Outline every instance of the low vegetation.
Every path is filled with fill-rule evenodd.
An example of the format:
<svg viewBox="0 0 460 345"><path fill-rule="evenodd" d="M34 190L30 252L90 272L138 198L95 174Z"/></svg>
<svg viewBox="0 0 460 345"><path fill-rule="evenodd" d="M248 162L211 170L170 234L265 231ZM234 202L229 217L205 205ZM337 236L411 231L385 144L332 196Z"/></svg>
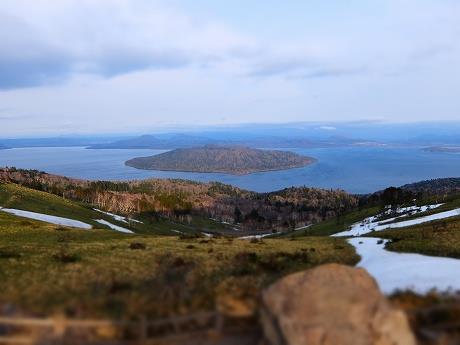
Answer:
<svg viewBox="0 0 460 345"><path fill-rule="evenodd" d="M66 314L75 317L136 317L141 313L153 318L216 308L216 296L244 295L255 303L260 289L284 274L330 262L354 264L359 260L352 247L340 239L310 237L306 239L249 241L229 238L207 238L198 236L162 237L139 235L127 235L104 230L80 231L28 220L0 212L0 306L9 306L10 310L36 315Z"/></svg>
<svg viewBox="0 0 460 345"><path fill-rule="evenodd" d="M413 226L408 228L386 230L368 234L365 236L372 236L391 240L386 247L389 250L400 252L415 253L436 256L460 258L460 218L456 217Z"/></svg>
<svg viewBox="0 0 460 345"><path fill-rule="evenodd" d="M329 236L334 234L340 232L347 230L351 225L364 219L365 218L378 214L382 209L378 207L368 207L370 208L359 209L336 217L313 225L302 230L295 231L286 233L281 235L283 237L291 237L320 236Z"/></svg>

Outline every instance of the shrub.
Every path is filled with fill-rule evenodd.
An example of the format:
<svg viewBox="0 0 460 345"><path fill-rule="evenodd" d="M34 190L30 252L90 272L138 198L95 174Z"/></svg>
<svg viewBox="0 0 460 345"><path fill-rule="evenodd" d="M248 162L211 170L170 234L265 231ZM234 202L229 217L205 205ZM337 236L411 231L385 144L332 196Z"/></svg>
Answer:
<svg viewBox="0 0 460 345"><path fill-rule="evenodd" d="M61 250L53 255L53 259L56 261L63 263L74 263L80 261L81 259L80 255L77 253L73 253L63 248L61 248Z"/></svg>
<svg viewBox="0 0 460 345"><path fill-rule="evenodd" d="M184 240L196 239L204 237L203 236L203 235L196 233L181 233L179 237L179 239Z"/></svg>
<svg viewBox="0 0 460 345"><path fill-rule="evenodd" d="M133 250L144 250L146 249L146 245L143 243L137 242L134 242L130 243L130 244L129 248Z"/></svg>
<svg viewBox="0 0 460 345"><path fill-rule="evenodd" d="M29 221L25 220L21 221L20 220L20 225L23 226L31 226L33 223Z"/></svg>
<svg viewBox="0 0 460 345"><path fill-rule="evenodd" d="M8 249L0 248L0 259L11 259L20 258L22 255L19 253L15 252L12 250Z"/></svg>

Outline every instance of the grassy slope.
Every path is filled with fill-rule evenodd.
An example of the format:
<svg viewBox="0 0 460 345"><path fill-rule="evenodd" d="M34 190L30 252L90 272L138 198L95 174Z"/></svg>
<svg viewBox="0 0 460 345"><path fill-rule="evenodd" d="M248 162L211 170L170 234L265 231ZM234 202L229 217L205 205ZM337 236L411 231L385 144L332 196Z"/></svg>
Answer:
<svg viewBox="0 0 460 345"><path fill-rule="evenodd" d="M14 184L0 184L0 207L13 208L79 220L92 225L96 228L100 228L109 229L109 228L94 221L94 219L104 219L113 224L134 230L135 232L147 234L172 235L178 235L172 229L187 233L199 232L201 228L211 231L219 231L224 230L228 227L210 220L194 218L190 226L171 222L165 219L157 219L153 220L146 217L140 218L145 224L133 223L129 225L123 222L118 222L111 217L93 210L90 205L86 205L68 200L55 195L31 189Z"/></svg>
<svg viewBox="0 0 460 345"><path fill-rule="evenodd" d="M437 256L460 258L460 218L456 217L443 220L436 221L406 228L398 229L392 229L368 234L365 236L370 236L388 239L393 241L387 245L387 249L399 252L409 252Z"/></svg>
<svg viewBox="0 0 460 345"><path fill-rule="evenodd" d="M183 240L176 237L159 237L140 235L127 235L103 230L83 231L68 229L0 213L0 305L8 304L35 314L65 313L89 317L120 316L133 317L143 312L153 317L213 308L216 291L229 291L237 295L243 292L253 299L261 288L283 274L328 262L354 264L358 259L352 247L340 239L310 237L296 240L266 240L259 244L241 240L215 239L211 241L202 238ZM132 242L141 243L147 248L138 250L129 249Z"/></svg>
<svg viewBox="0 0 460 345"><path fill-rule="evenodd" d="M13 208L68 218L90 223L96 225L93 219L102 218L100 213L94 211L90 208L51 194L30 189L14 184L0 184L0 206L8 208Z"/></svg>
<svg viewBox="0 0 460 345"><path fill-rule="evenodd" d="M306 229L284 234L283 237L292 237L315 236L329 236L333 234L347 230L351 225L355 223L360 221L365 218L376 214L380 211L380 207L373 207L360 210L353 211L339 218L331 219L314 225Z"/></svg>
<svg viewBox="0 0 460 345"><path fill-rule="evenodd" d="M457 199L450 200L446 202L441 206L425 212L412 215L407 215L403 217L398 217L393 221L389 223L394 223L402 221L410 220L415 219L426 216L443 212L458 208L460 208L460 198L455 198ZM427 202L423 204L425 205L431 204L435 204L438 202L433 201L431 202ZM392 218L394 216L390 215L389 214L388 218Z"/></svg>
<svg viewBox="0 0 460 345"><path fill-rule="evenodd" d="M352 224L362 221L365 218L378 214L381 210L381 208L376 206L350 212L337 219L337 218L321 222L303 230L288 233L278 236L285 237L321 236L329 236L336 233L347 230ZM452 198L443 205L438 208L428 211L410 216L406 216L395 219L392 223L414 219L429 215L443 212L457 208L460 208L460 198ZM435 204L436 200L426 200L420 202L420 206L430 204ZM382 217L382 222L387 218L394 218L393 214L386 217ZM404 230L387 230L385 233L392 231L405 231L406 227ZM382 232L377 232L374 236L378 237ZM438 223L443 223L441 219ZM433 225L430 224L428 227Z"/></svg>

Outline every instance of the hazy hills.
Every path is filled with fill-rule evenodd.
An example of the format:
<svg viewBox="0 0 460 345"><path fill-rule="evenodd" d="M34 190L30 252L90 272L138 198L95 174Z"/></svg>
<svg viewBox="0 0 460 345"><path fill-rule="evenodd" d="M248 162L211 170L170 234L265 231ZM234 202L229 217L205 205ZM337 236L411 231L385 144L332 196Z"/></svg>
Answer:
<svg viewBox="0 0 460 345"><path fill-rule="evenodd" d="M190 148L209 145L230 146L246 146L256 148L264 147L297 148L316 147L331 146L343 144L348 144L353 141L343 139L332 139L321 141L314 141L303 138L295 138L271 136L259 136L261 137L223 135L221 139L204 136L199 136L184 134L175 134L167 137L149 135L145 135L129 139L121 140L110 143L92 145L87 148L93 149L163 149L186 148Z"/></svg>
<svg viewBox="0 0 460 345"><path fill-rule="evenodd" d="M98 143L108 143L120 139L116 137L50 137L48 138L24 138L4 139L0 139L0 148L15 148L38 147L70 147L89 146Z"/></svg>
<svg viewBox="0 0 460 345"><path fill-rule="evenodd" d="M144 132L150 134L141 136L131 133L105 135L101 134L91 135L69 135L57 137L39 138L0 138L0 145L13 148L24 147L83 146L95 149L163 149L186 148L208 145L238 145L256 148L304 148L319 147L369 145L383 144L434 146L451 145L460 145L460 122L398 123L386 123L375 121L360 121L356 122L307 122L276 124L246 124L223 127L215 126L161 128L145 129Z"/></svg>
<svg viewBox="0 0 460 345"><path fill-rule="evenodd" d="M228 173L238 175L242 175L256 172L289 169L304 166L314 162L313 158L298 155L294 153L282 151L253 149L246 147L236 147L206 146L201 148L178 149L154 156L134 158L126 162L126 165L140 169L153 170L179 171L198 172L207 172Z"/></svg>
<svg viewBox="0 0 460 345"><path fill-rule="evenodd" d="M427 152L440 153L460 153L460 146L435 146L431 147L428 147L423 150Z"/></svg>
<svg viewBox="0 0 460 345"><path fill-rule="evenodd" d="M137 137L120 140L109 143L98 144L89 146L90 149L162 149L183 148L213 144L217 144L219 141L208 138L184 134L175 134L168 137L155 136L151 135L144 135Z"/></svg>

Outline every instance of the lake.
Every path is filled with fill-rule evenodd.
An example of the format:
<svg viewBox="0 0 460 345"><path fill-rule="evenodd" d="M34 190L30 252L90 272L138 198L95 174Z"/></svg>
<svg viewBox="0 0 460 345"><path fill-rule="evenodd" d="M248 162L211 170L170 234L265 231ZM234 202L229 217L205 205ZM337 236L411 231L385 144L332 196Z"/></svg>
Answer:
<svg viewBox="0 0 460 345"><path fill-rule="evenodd" d="M460 154L424 152L421 148L405 147L354 147L307 149L292 149L291 151L316 158L319 162L306 167L280 171L258 173L242 176L236 176L218 173L202 173L145 171L125 166L124 162L131 158L162 153L166 150L113 149L107 150L90 150L83 147L67 147L65 148L24 148L0 150L0 166L14 166L20 168L35 169L76 178L114 180L142 179L154 177L161 178L179 178L200 181L217 181L260 192L272 191L292 186L307 186L331 189L343 189L352 193L368 193L391 186L396 186L427 179L445 177L460 177Z"/></svg>

